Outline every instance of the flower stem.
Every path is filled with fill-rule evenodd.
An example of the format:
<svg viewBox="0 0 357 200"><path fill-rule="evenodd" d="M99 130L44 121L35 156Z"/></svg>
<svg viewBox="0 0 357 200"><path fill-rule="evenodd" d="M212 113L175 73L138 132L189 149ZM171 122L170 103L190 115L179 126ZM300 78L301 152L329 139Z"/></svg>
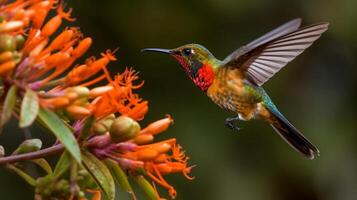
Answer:
<svg viewBox="0 0 357 200"><path fill-rule="evenodd" d="M48 156L60 153L65 149L63 145L61 144L57 144L59 145L52 146L38 151L27 153L16 155L12 155L5 157L0 158L0 165L3 165L17 162L31 160Z"/></svg>

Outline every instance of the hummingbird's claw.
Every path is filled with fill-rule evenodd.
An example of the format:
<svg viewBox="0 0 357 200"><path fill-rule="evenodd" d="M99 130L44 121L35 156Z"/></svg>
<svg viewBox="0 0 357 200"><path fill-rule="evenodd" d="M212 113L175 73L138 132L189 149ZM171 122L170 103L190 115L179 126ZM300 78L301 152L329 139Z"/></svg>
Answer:
<svg viewBox="0 0 357 200"><path fill-rule="evenodd" d="M240 120L239 119L238 115L237 117L234 117L226 118L225 123L226 126L231 129L235 131L238 131L242 128L238 127L235 123L234 125L234 121Z"/></svg>
<svg viewBox="0 0 357 200"><path fill-rule="evenodd" d="M225 125L229 128L235 131L238 131L242 128L240 128L232 122L226 122Z"/></svg>

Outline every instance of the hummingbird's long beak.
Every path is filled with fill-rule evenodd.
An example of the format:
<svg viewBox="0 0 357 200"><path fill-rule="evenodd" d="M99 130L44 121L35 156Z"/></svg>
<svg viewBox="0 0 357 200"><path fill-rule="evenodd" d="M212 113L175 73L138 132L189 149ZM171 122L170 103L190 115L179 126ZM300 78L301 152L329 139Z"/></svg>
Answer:
<svg viewBox="0 0 357 200"><path fill-rule="evenodd" d="M166 54L172 54L173 52L172 50L168 49L153 48L147 48L140 50L143 52L158 52Z"/></svg>

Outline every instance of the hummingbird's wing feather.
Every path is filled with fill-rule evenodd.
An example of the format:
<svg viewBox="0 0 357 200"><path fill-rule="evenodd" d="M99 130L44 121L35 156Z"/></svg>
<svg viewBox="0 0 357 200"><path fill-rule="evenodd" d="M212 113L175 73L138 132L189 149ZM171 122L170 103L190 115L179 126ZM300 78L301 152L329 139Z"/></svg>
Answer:
<svg viewBox="0 0 357 200"><path fill-rule="evenodd" d="M261 45L271 41L281 36L292 32L296 30L300 27L301 23L301 19L297 18L290 21L269 32L253 41L246 45L238 49L225 58L224 61L229 62L237 59L244 54L252 50Z"/></svg>
<svg viewBox="0 0 357 200"><path fill-rule="evenodd" d="M249 49L253 49L259 46L286 34L291 33L291 32L296 30L300 27L301 23L301 19L299 18L292 20L278 27L255 40L246 45Z"/></svg>
<svg viewBox="0 0 357 200"><path fill-rule="evenodd" d="M256 40L241 48L236 51L238 55L235 57L231 57L230 60L226 60L226 66L232 66L237 67L245 73L247 79L248 79L258 86L262 85L289 62L304 51L307 48L312 45L312 43L320 37L322 33L326 31L328 27L328 23L321 23L301 28L288 33L282 29L277 28L284 32L275 34L280 35L269 40Z"/></svg>

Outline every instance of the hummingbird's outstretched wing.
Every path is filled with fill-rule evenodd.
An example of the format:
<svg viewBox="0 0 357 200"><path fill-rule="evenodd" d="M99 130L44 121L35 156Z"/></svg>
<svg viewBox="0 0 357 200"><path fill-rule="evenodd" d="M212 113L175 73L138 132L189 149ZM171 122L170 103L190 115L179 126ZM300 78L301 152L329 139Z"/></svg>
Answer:
<svg viewBox="0 0 357 200"><path fill-rule="evenodd" d="M300 28L299 28L301 20L299 19L295 19L277 28L263 36L244 46L238 49L231 54L224 60L225 66L233 67L237 67L245 73L247 79L258 86L262 85L289 62L304 51L307 48L312 45L312 43L320 37L322 33L326 31L328 27L328 23L320 23Z"/></svg>

